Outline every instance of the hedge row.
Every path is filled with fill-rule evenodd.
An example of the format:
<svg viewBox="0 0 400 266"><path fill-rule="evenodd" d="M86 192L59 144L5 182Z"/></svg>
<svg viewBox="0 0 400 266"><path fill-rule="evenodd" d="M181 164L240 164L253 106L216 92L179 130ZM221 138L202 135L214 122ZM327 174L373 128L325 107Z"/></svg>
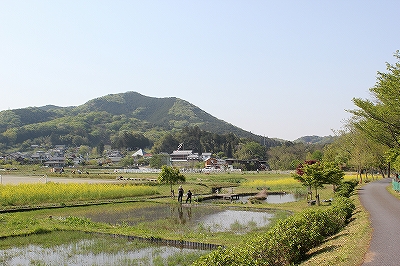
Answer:
<svg viewBox="0 0 400 266"><path fill-rule="evenodd" d="M345 181L340 184L336 189L335 192L336 196L350 197L352 194L355 188L358 184L358 181L356 180L352 180L348 181Z"/></svg>
<svg viewBox="0 0 400 266"><path fill-rule="evenodd" d="M298 263L304 258L306 253L312 248L320 245L326 237L333 235L343 228L352 214L355 208L354 203L349 198L343 197L337 197L327 209L307 209L279 222L265 233L233 247L224 249L219 248L197 260L193 265L197 266L220 265L289 265Z"/></svg>

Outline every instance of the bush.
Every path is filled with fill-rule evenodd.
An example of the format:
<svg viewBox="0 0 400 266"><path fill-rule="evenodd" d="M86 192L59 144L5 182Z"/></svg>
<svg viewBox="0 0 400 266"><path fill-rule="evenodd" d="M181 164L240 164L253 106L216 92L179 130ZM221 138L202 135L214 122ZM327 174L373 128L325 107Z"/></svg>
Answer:
<svg viewBox="0 0 400 266"><path fill-rule="evenodd" d="M348 198L342 197L337 197L329 208L325 209L307 209L279 222L265 233L257 236L236 246L226 249L220 248L202 257L192 264L196 266L213 265L287 265L299 263L310 249L321 244L325 238L334 234L343 228L355 209L354 203Z"/></svg>
<svg viewBox="0 0 400 266"><path fill-rule="evenodd" d="M336 197L332 203L331 208L332 211L338 215L343 212L344 212L346 222L350 217L351 219L352 214L355 209L355 205L352 200L346 197Z"/></svg>
<svg viewBox="0 0 400 266"><path fill-rule="evenodd" d="M352 194L355 188L358 184L358 181L356 180L352 180L350 181L345 181L343 182L337 187L335 192L337 196L348 197L350 197Z"/></svg>

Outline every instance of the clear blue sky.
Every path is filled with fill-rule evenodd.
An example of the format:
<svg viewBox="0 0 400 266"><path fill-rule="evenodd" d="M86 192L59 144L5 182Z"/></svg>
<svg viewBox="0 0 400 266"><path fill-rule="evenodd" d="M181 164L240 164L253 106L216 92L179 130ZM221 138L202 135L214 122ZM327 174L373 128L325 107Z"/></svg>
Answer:
<svg viewBox="0 0 400 266"><path fill-rule="evenodd" d="M385 62L394 63L393 53L400 48L400 34L398 34L400 1L304 1L268 0L153 1L149 0L109 1L35 1L1 0L0 5L0 110L47 105L76 106L103 95L134 91L150 97L177 97L188 101L216 117L256 134L292 140L305 135L332 135L332 129L340 129L349 115L345 110L354 108L352 97L370 98L369 89L375 84L377 71L385 71Z"/></svg>

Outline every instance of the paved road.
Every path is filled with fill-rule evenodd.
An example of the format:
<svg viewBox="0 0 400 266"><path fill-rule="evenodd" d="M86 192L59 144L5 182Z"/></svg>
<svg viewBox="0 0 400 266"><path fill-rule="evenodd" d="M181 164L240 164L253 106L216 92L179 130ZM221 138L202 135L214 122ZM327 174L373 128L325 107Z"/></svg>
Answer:
<svg viewBox="0 0 400 266"><path fill-rule="evenodd" d="M48 182L61 183L116 183L116 180L108 179L103 179L81 178L62 178L54 177L34 176L24 176L4 175L0 175L1 176L0 180L2 184L10 184L31 183L44 183Z"/></svg>
<svg viewBox="0 0 400 266"><path fill-rule="evenodd" d="M369 251L364 261L363 266L373 266L377 265L381 266L400 265L400 200L396 198L387 191L386 187L391 184L391 179L386 178L369 184L363 187L359 192L360 198L363 205L370 214L370 217L373 229L373 233Z"/></svg>

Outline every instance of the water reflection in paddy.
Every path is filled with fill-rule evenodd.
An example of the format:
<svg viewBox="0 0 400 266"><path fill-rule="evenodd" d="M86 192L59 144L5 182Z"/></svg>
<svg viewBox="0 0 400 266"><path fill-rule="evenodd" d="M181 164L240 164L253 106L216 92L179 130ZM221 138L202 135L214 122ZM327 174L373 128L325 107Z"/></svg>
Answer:
<svg viewBox="0 0 400 266"><path fill-rule="evenodd" d="M238 231L236 232L245 231L249 231L257 227L261 227L265 226L269 224L270 220L274 215L270 213L262 212L249 211L229 210L224 210L224 211L214 214L206 216L200 221L202 225L208 228L213 232L224 231Z"/></svg>
<svg viewBox="0 0 400 266"><path fill-rule="evenodd" d="M154 206L148 207L118 210L110 212L89 212L84 214L85 217L90 219L95 222L103 222L113 224L124 224L132 226L142 223L147 224L161 220L171 224L184 225L195 230L204 230L214 232L233 231L237 233L242 233L250 231L255 228L260 227L267 226L276 213L270 210L266 211L256 210L229 209L221 207L204 205L190 204L176 205L159 204Z"/></svg>
<svg viewBox="0 0 400 266"><path fill-rule="evenodd" d="M291 202L294 202L300 199L303 196L297 196L293 194L289 193L284 193L286 194L268 194L265 200L264 200L266 203L275 204ZM251 196L242 196L244 197L240 197L239 201L244 203L248 201Z"/></svg>
<svg viewBox="0 0 400 266"><path fill-rule="evenodd" d="M67 241L53 245L43 244L43 240L37 240L38 237L46 239L53 237L61 237L54 234L59 234L67 239L70 232L53 232L53 233L40 236L28 236L22 241L29 244L13 247L1 248L0 253L0 264L5 266L12 265L80 265L164 265L190 265L195 259L209 251L196 250L166 246L157 246L135 241L128 241L124 239L117 239L106 236L101 236L82 234L80 238Z"/></svg>

